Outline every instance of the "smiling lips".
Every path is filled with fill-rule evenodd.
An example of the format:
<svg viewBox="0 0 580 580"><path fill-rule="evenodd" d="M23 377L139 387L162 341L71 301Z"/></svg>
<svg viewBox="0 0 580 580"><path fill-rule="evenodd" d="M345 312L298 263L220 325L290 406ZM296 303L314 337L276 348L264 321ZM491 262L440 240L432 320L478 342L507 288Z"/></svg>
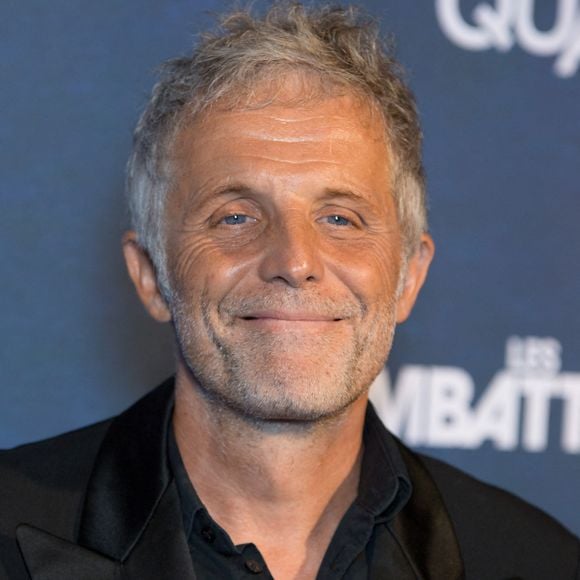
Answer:
<svg viewBox="0 0 580 580"><path fill-rule="evenodd" d="M308 329L320 329L332 323L339 322L344 319L322 314L304 311L288 311L267 310L248 313L241 318L245 323L273 330Z"/></svg>
<svg viewBox="0 0 580 580"><path fill-rule="evenodd" d="M257 320L268 319L285 321L306 322L315 322L326 321L328 322L341 320L342 319L331 316L317 313L302 311L286 311L266 310L264 311L253 312L243 316L244 320Z"/></svg>

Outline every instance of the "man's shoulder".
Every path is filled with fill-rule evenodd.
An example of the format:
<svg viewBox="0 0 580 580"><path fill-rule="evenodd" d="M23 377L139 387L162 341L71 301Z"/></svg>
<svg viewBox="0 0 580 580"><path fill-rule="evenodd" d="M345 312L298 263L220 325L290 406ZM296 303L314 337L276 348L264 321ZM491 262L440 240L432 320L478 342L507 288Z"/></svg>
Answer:
<svg viewBox="0 0 580 580"><path fill-rule="evenodd" d="M459 469L445 462L416 452L416 457L425 467L435 482L443 498L448 509L453 512L459 511L463 514L469 514L469 518L472 525L479 521L487 523L492 519L498 524L496 520L499 513L510 518L504 517L511 525L516 525L521 522L527 525L534 523L551 529L556 533L567 533L566 529L551 516L521 498L506 490L478 479Z"/></svg>
<svg viewBox="0 0 580 580"><path fill-rule="evenodd" d="M0 452L0 531L8 529L19 522L46 520L48 527L59 526L59 522L63 523L75 513L82 498L98 450L110 422L109 420L37 442L24 445Z"/></svg>
<svg viewBox="0 0 580 580"><path fill-rule="evenodd" d="M580 560L580 543L577 537L547 513L505 490L477 479L443 461L414 452L417 461L421 463L435 483L450 517L464 557L467 570L480 569L484 565L494 569L495 564L488 561L494 557L524 562L536 561L540 565L552 566L554 562L559 562L568 569L573 570Z"/></svg>
<svg viewBox="0 0 580 580"><path fill-rule="evenodd" d="M54 478L59 479L63 474L72 475L78 470L79 463L90 462L97 450L111 421L110 419L38 441L21 445L10 449L0 450L0 469L2 473L23 472L31 477Z"/></svg>

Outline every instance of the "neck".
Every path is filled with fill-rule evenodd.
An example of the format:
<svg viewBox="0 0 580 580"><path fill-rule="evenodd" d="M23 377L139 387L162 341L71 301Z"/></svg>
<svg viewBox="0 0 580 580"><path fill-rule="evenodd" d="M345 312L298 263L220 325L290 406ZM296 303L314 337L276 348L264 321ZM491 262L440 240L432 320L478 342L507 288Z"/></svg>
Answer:
<svg viewBox="0 0 580 580"><path fill-rule="evenodd" d="M177 374L175 408L173 422L177 442L187 472L200 498L212 516L229 534L235 544L255 543L262 553L276 578L314 577L331 538L342 517L357 495L362 453L362 434L367 397L359 399L339 416L321 422L305 424L259 424L245 419L208 401L188 373L182 371Z"/></svg>

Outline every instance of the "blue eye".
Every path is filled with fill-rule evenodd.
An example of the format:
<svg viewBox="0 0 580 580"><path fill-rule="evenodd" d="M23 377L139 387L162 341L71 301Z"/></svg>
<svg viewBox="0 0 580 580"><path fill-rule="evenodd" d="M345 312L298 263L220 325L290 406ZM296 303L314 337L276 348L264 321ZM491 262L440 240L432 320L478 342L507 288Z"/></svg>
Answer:
<svg viewBox="0 0 580 580"><path fill-rule="evenodd" d="M246 223L248 219L248 216L241 214L233 214L227 216L223 218L222 222L226 224L227 225L240 225Z"/></svg>
<svg viewBox="0 0 580 580"><path fill-rule="evenodd" d="M339 215L332 215L327 217L328 223L339 226L346 226L351 225L351 221Z"/></svg>

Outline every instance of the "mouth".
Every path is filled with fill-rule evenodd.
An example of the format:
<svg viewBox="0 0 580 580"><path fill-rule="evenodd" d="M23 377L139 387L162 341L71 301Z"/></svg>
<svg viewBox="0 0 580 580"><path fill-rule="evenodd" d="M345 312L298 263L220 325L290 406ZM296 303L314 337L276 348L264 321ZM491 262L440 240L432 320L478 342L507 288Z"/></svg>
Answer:
<svg viewBox="0 0 580 580"><path fill-rule="evenodd" d="M323 332L333 325L342 321L343 318L304 311L261 311L246 314L240 318L243 324L253 328L273 332Z"/></svg>
<svg viewBox="0 0 580 580"><path fill-rule="evenodd" d="M241 317L242 320L251 321L269 321L267 320L286 322L298 322L310 323L325 322L338 322L342 320L342 317L337 317L304 311L260 311L250 313Z"/></svg>

